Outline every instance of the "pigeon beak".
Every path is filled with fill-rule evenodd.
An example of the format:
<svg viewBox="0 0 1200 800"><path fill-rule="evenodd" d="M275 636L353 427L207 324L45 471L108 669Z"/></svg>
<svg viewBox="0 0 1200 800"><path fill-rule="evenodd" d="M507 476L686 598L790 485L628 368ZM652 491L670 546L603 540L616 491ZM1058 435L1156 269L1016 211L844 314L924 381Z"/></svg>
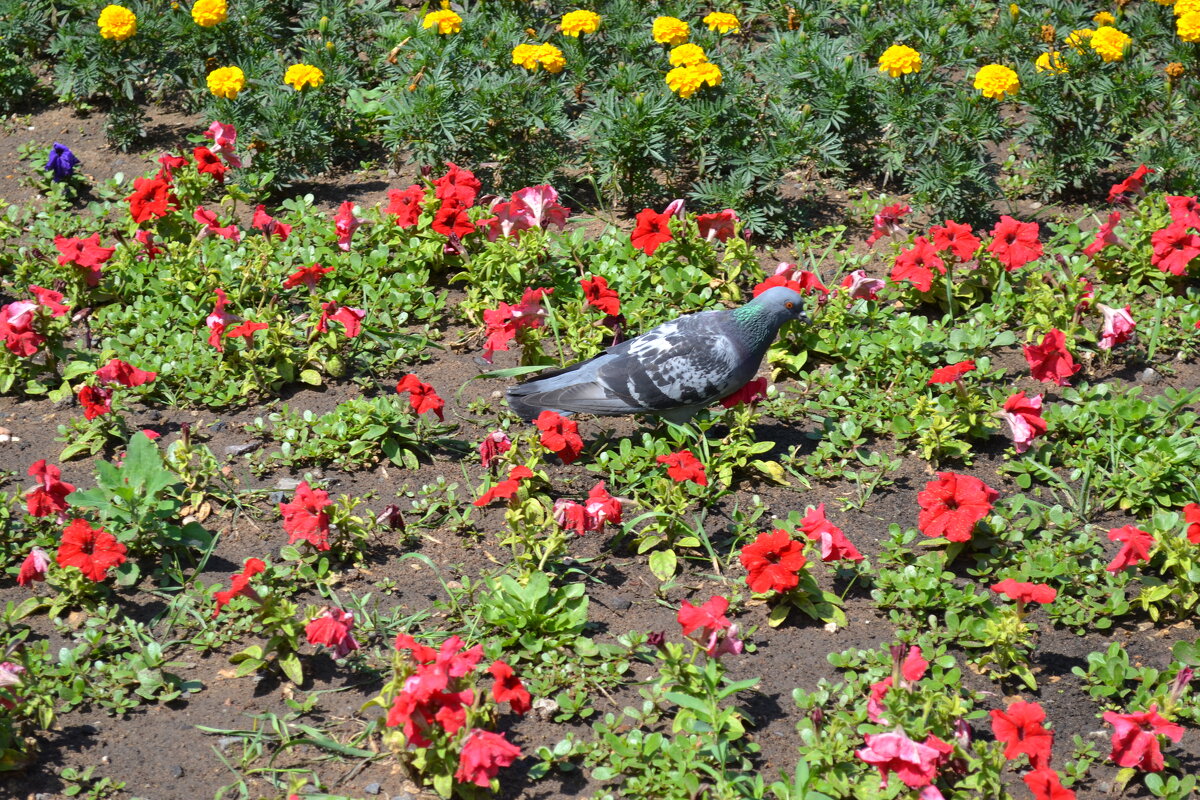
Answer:
<svg viewBox="0 0 1200 800"><path fill-rule="evenodd" d="M810 324L811 320L807 313L802 310L797 314L797 319L801 322L805 324Z"/></svg>

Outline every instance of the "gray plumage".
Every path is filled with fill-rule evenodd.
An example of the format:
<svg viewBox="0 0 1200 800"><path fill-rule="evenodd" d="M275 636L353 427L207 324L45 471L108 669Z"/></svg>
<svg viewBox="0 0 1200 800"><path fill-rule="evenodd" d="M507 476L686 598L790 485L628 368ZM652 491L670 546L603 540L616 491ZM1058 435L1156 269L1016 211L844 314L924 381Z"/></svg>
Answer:
<svg viewBox="0 0 1200 800"><path fill-rule="evenodd" d="M802 295L786 287L773 287L740 308L695 313L666 322L639 336L613 346L594 358L544 373L508 389L507 400L514 412L529 421L545 410L611 416L645 413L660 416L673 422L685 422L702 409L738 390L754 377L765 354L783 324L796 319L805 320Z"/></svg>

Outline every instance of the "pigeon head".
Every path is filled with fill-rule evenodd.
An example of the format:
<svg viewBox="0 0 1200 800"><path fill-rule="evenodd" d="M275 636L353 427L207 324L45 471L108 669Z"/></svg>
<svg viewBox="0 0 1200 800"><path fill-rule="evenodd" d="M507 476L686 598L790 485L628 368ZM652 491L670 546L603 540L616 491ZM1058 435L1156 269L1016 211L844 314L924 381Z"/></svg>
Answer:
<svg viewBox="0 0 1200 800"><path fill-rule="evenodd" d="M783 286L776 286L767 290L751 301L746 307L755 309L756 315L769 321L776 329L786 323L795 320L807 322L808 317L804 310L804 296L794 290Z"/></svg>

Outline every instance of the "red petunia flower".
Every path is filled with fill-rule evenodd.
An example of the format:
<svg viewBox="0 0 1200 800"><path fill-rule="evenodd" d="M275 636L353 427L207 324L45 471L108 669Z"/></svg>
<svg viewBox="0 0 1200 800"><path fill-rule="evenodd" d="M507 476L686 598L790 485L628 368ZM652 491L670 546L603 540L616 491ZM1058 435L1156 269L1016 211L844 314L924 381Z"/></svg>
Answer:
<svg viewBox="0 0 1200 800"><path fill-rule="evenodd" d="M1002 215L992 232L993 240L987 248L1004 266L1007 271L1011 272L1042 256L1043 247L1039 239L1039 225L1034 222L1021 222L1007 215Z"/></svg>
<svg viewBox="0 0 1200 800"><path fill-rule="evenodd" d="M865 558L849 540L841 529L827 519L825 513L825 504L821 503L814 508L808 508L799 528L810 540L818 542L823 563L841 560L859 562Z"/></svg>
<svg viewBox="0 0 1200 800"><path fill-rule="evenodd" d="M557 225L563 231L570 210L561 204L558 192L548 183L536 186L523 188L513 193L510 203L522 209L530 224L535 227L546 229L551 225Z"/></svg>
<svg viewBox="0 0 1200 800"><path fill-rule="evenodd" d="M502 431L494 431L485 437L479 448L481 463L484 468L489 468L494 460L512 448L511 439Z"/></svg>
<svg viewBox="0 0 1200 800"><path fill-rule="evenodd" d="M260 603L259 595L249 585L250 578L265 571L266 565L261 559L251 557L245 561L242 573L236 574L231 578L231 589L214 592L215 607L213 614L214 619L218 616L222 608L230 603L234 596L245 596Z"/></svg>
<svg viewBox="0 0 1200 800"><path fill-rule="evenodd" d="M55 236L54 243L60 254L57 260L58 265L73 265L83 270L87 285L92 288L98 285L101 275L101 266L109 260L116 249L101 247L99 233L86 238L79 238Z"/></svg>
<svg viewBox="0 0 1200 800"><path fill-rule="evenodd" d="M362 224L362 220L356 217L353 212L354 203L350 201L345 201L340 206L334 217L338 248L345 252L350 252L350 246L353 235L357 228Z"/></svg>
<svg viewBox="0 0 1200 800"><path fill-rule="evenodd" d="M459 167L451 162L445 162L448 169L446 174L433 181L435 189L435 197L444 202L454 202L467 209L473 205L481 188L481 184L471 171Z"/></svg>
<svg viewBox="0 0 1200 800"><path fill-rule="evenodd" d="M613 497L607 492L605 482L601 481L593 487L584 503L585 517L585 531L601 531L606 523L620 524L622 520L622 502L618 499Z"/></svg>
<svg viewBox="0 0 1200 800"><path fill-rule="evenodd" d="M231 167L242 168L241 159L234 154L237 138L236 126L229 124L225 124L215 120L202 135L213 142L212 151L222 157Z"/></svg>
<svg viewBox="0 0 1200 800"><path fill-rule="evenodd" d="M647 207L637 214L635 228L631 235L632 245L649 255L653 255L660 245L673 239L669 224L672 214L668 212L657 212Z"/></svg>
<svg viewBox="0 0 1200 800"><path fill-rule="evenodd" d="M1183 275L1191 264L1200 254L1200 235L1191 232L1188 226L1180 222L1175 222L1151 235L1151 242L1153 249L1151 264L1162 271L1178 276Z"/></svg>
<svg viewBox="0 0 1200 800"><path fill-rule="evenodd" d="M1047 767L1028 772L1023 776L1023 780L1034 796L1034 800L1076 800L1075 792L1062 786L1060 777L1056 771Z"/></svg>
<svg viewBox="0 0 1200 800"><path fill-rule="evenodd" d="M971 225L959 223L946 219L944 226L932 226L929 231L933 238L933 248L939 252L950 252L962 262L970 261L975 255L982 243L980 238L975 236Z"/></svg>
<svg viewBox="0 0 1200 800"><path fill-rule="evenodd" d="M740 552L739 559L748 572L747 581L751 591L760 594L771 592L786 592L799 584L799 573L807 563L801 543L792 539L786 530L776 529L770 532L760 533L754 542L744 546Z"/></svg>
<svg viewBox="0 0 1200 800"><path fill-rule="evenodd" d="M1034 602L1044 604L1053 603L1058 593L1054 588L1047 585L1028 582L1020 582L1010 578L991 585L992 590L1020 603Z"/></svg>
<svg viewBox="0 0 1200 800"><path fill-rule="evenodd" d="M710 243L714 238L721 242L725 242L734 235L736 222L740 221L736 212L731 209L726 209L720 212L697 215L696 220L700 236Z"/></svg>
<svg viewBox="0 0 1200 800"><path fill-rule="evenodd" d="M1042 394L1027 398L1025 390L1012 395L1005 401L1001 416L1009 426L1017 454L1028 449L1033 439L1045 433L1047 429L1047 423L1041 415L1042 403Z"/></svg>
<svg viewBox="0 0 1200 800"><path fill-rule="evenodd" d="M22 563L17 578L18 586L27 587L36 582L45 581L50 562L48 554L41 547L33 547Z"/></svg>
<svg viewBox="0 0 1200 800"><path fill-rule="evenodd" d="M158 376L156 372L145 371L134 367L126 362L113 358L104 366L95 371L95 375L101 381L107 383L116 383L128 388L137 387L153 381Z"/></svg>
<svg viewBox="0 0 1200 800"><path fill-rule="evenodd" d="M286 504L279 502L279 509L283 517L283 526L289 537L288 544L294 544L300 540L306 541L319 551L326 551L330 549L329 537L330 523L328 513L324 510L332 504L326 491L311 488L307 481L303 481L297 487L292 501Z"/></svg>
<svg viewBox="0 0 1200 800"><path fill-rule="evenodd" d="M589 279L581 279L580 283L583 289L586 302L609 316L616 316L620 314L620 303L619 296L616 291L609 288L607 280L602 275Z"/></svg>
<svg viewBox="0 0 1200 800"><path fill-rule="evenodd" d="M247 340L247 347L253 338L254 333L263 330L267 330L270 326L266 323L245 321L225 331L226 338L243 338Z"/></svg>
<svg viewBox="0 0 1200 800"><path fill-rule="evenodd" d="M126 198L129 204L131 216L134 222L139 224L151 219L164 217L179 207L179 200L174 194L169 180L161 174L151 179L140 177L134 179L134 191Z"/></svg>
<svg viewBox="0 0 1200 800"><path fill-rule="evenodd" d="M827 297L829 290L822 283L815 273L805 270L799 270L795 264L781 262L778 266L774 275L759 283L752 290L752 296L756 297L771 288L778 286L784 286L802 294L806 295L816 291Z"/></svg>
<svg viewBox="0 0 1200 800"><path fill-rule="evenodd" d="M334 650L334 659L340 659L361 647L351 633L355 621L353 613L330 607L325 607L320 615L309 622L305 628L306 639L310 644L327 646Z"/></svg>
<svg viewBox="0 0 1200 800"><path fill-rule="evenodd" d="M1115 729L1112 738L1112 750L1110 757L1118 766L1136 768L1145 772L1158 772L1163 770L1164 764L1158 736L1163 735L1173 742L1179 742L1184 733L1184 727L1171 722L1157 713L1157 705L1151 705L1147 712L1122 714L1110 711L1103 714L1104 721L1113 725Z"/></svg>
<svg viewBox="0 0 1200 800"><path fill-rule="evenodd" d="M252 227L263 231L266 237L277 236L282 241L286 241L290 235L293 226L284 223L270 216L266 211L264 205L258 204L254 212L251 223Z"/></svg>
<svg viewBox="0 0 1200 800"><path fill-rule="evenodd" d="M168 183L174 179L174 171L191 163L184 154L175 155L170 153L164 152L159 157L156 162L160 164L160 170L155 177L163 180Z"/></svg>
<svg viewBox="0 0 1200 800"><path fill-rule="evenodd" d="M42 517L63 514L68 507L65 497L75 491L75 485L61 480L61 470L56 466L47 463L44 458L31 465L27 474L37 479L37 485L26 493L27 512L33 517Z"/></svg>
<svg viewBox="0 0 1200 800"><path fill-rule="evenodd" d="M917 498L920 509L918 527L922 534L933 538L944 537L952 542L964 542L970 540L976 524L987 516L998 493L976 477L947 472L939 472L936 480L929 482Z"/></svg>
<svg viewBox="0 0 1200 800"><path fill-rule="evenodd" d="M310 291L314 291L317 284L324 275L334 271L334 267L324 267L315 263L307 267L302 267L288 277L283 284L283 288L292 288L304 284Z"/></svg>
<svg viewBox="0 0 1200 800"><path fill-rule="evenodd" d="M904 232L901 226L904 216L911 212L911 208L905 203L896 203L883 208L873 216L873 228L872 232L866 241L867 247L872 247L875 242L886 236L893 236Z"/></svg>
<svg viewBox="0 0 1200 800"><path fill-rule="evenodd" d="M680 625L684 636L696 638L694 634L699 634L699 638L705 638L711 634L729 629L732 624L730 620L724 616L729 604L727 598L720 596L714 596L700 606L693 606L689 601L684 600L677 614L677 620Z"/></svg>
<svg viewBox="0 0 1200 800"><path fill-rule="evenodd" d="M1125 246L1125 242L1112 232L1121 219L1121 211L1114 211L1109 214L1108 220L1100 226L1092 243L1084 248L1084 253L1093 259L1106 247L1110 245Z"/></svg>
<svg viewBox="0 0 1200 800"><path fill-rule="evenodd" d="M64 296L62 293L35 285L31 285L27 288L35 297L40 305L50 311L52 317L59 317L65 315L69 310L69 306L62 303Z"/></svg>
<svg viewBox="0 0 1200 800"><path fill-rule="evenodd" d="M907 787L914 788L933 786L939 767L953 751L952 747L931 734L927 738L923 744L909 738L903 731L898 730L890 733L865 735L866 747L855 752L857 757L861 760L876 767L880 771L882 788L886 788L890 774L894 772ZM928 795L931 800L937 795Z"/></svg>
<svg viewBox="0 0 1200 800"><path fill-rule="evenodd" d="M468 216L468 207L452 200L445 200L435 214L432 224L433 230L448 237L452 235L463 237L475 230L475 225Z"/></svg>
<svg viewBox="0 0 1200 800"><path fill-rule="evenodd" d="M1150 555L1150 548L1156 543L1153 535L1132 525L1126 525L1120 528L1110 530L1108 536L1109 540L1123 542L1122 546L1112 561L1107 565L1106 570L1110 572L1118 572L1143 561L1149 561Z"/></svg>
<svg viewBox="0 0 1200 800"><path fill-rule="evenodd" d="M62 535L56 558L58 565L62 567L76 567L87 577L96 583L105 579L109 570L126 561L126 547L102 528L94 528L84 519L75 519L67 526Z"/></svg>
<svg viewBox="0 0 1200 800"><path fill-rule="evenodd" d="M200 146L193 149L197 171L202 174L208 174L213 176L217 183L224 184L226 172L228 168L208 147Z"/></svg>
<svg viewBox="0 0 1200 800"><path fill-rule="evenodd" d="M847 294L853 299L876 300L879 292L886 286L885 281L875 278L869 277L864 270L860 269L852 272L845 277L840 285L847 290Z"/></svg>
<svg viewBox="0 0 1200 800"><path fill-rule="evenodd" d="M1131 339L1136 328L1136 324L1132 317L1130 305L1126 305L1124 309L1116 309L1103 304L1097 304L1097 308L1103 315L1104 321L1098 345L1100 349L1110 349Z"/></svg>
<svg viewBox="0 0 1200 800"><path fill-rule="evenodd" d="M931 289L934 269L942 274L946 272L944 261L938 256L934 247L924 236L917 236L909 249L903 251L896 257L891 274L893 282L909 281L919 291L926 292Z"/></svg>
<svg viewBox="0 0 1200 800"><path fill-rule="evenodd" d="M444 421L443 409L446 404L429 383L422 383L415 374L407 374L397 383L396 388L397 393L410 393L410 406L416 414L420 414L430 411L434 412L440 421Z"/></svg>
<svg viewBox="0 0 1200 800"><path fill-rule="evenodd" d="M521 480L533 477L533 472L527 467L522 464L510 470L507 479L499 482L485 492L478 500L474 501L475 506L482 507L487 505L496 499L511 499L519 489Z"/></svg>
<svg viewBox="0 0 1200 800"><path fill-rule="evenodd" d="M503 661L497 660L487 669L494 679L492 690L493 697L497 703L509 702L512 711L523 716L531 707L531 696L510 666Z"/></svg>
<svg viewBox="0 0 1200 800"><path fill-rule="evenodd" d="M401 228L407 228L416 225L422 211L425 198L425 189L420 185L412 184L402 192L398 190L388 190L389 204L385 212L396 217L396 224Z"/></svg>
<svg viewBox="0 0 1200 800"><path fill-rule="evenodd" d="M1200 200L1195 196L1176 196L1166 195L1165 199L1173 222L1180 223L1192 228L1200 229Z"/></svg>
<svg viewBox="0 0 1200 800"><path fill-rule="evenodd" d="M1068 378L1081 370L1081 365L1075 362L1065 344L1065 334L1057 329L1052 329L1044 337L1040 345L1031 345L1027 344L1023 346L1025 356L1030 366L1032 376L1037 380L1051 382L1059 386L1069 386Z"/></svg>
<svg viewBox="0 0 1200 800"><path fill-rule="evenodd" d="M154 260L155 256L161 254L166 251L156 245L154 239L154 235L150 230L140 229L134 233L134 240L143 245L143 251L136 255L137 260Z"/></svg>
<svg viewBox="0 0 1200 800"><path fill-rule="evenodd" d="M1149 174L1154 174L1155 170L1142 164L1128 177L1111 187L1107 199L1110 204L1125 203L1131 202L1134 196L1141 196L1144 192L1144 179Z"/></svg>
<svg viewBox="0 0 1200 800"><path fill-rule="evenodd" d="M1187 525L1186 534L1189 541L1193 544L1200 544L1200 504L1192 502L1185 505L1182 510L1184 515L1185 523Z"/></svg>
<svg viewBox="0 0 1200 800"><path fill-rule="evenodd" d="M572 530L579 536L585 535L587 528L587 513L584 505L564 498L558 498L553 507L553 517L556 523L564 530Z"/></svg>
<svg viewBox="0 0 1200 800"><path fill-rule="evenodd" d="M707 486L708 482L703 464L688 449L668 455L658 456L656 462L662 464L669 466L667 471L670 478L677 482L691 481L701 486Z"/></svg>
<svg viewBox="0 0 1200 800"><path fill-rule="evenodd" d="M85 385L80 388L78 396L79 401L84 409L85 419L90 420L109 413L112 411L111 403L113 391L107 388Z"/></svg>
<svg viewBox="0 0 1200 800"><path fill-rule="evenodd" d="M1004 757L1010 761L1022 754L1026 754L1033 769L1049 767L1053 744L1053 733L1045 729L1042 724L1046 716L1040 704L1021 701L1015 701L1005 710L994 709L989 712L992 719L992 727L997 740L1005 744Z"/></svg>
<svg viewBox="0 0 1200 800"><path fill-rule="evenodd" d="M204 238L210 236L216 236L236 242L241 241L241 233L233 222L227 226L219 226L216 214L200 206L193 211L193 219L204 226L201 230L197 238Z"/></svg>
<svg viewBox="0 0 1200 800"><path fill-rule="evenodd" d="M953 383L961 379L966 374L977 369L974 360L966 360L961 362L934 370L928 381L928 385L932 385Z"/></svg>
<svg viewBox="0 0 1200 800"><path fill-rule="evenodd" d="M322 304L322 312L316 328L319 333L329 330L328 323L331 319L342 324L344 333L347 338L356 338L361 332L361 323L366 314L365 310L341 305L333 301Z"/></svg>
<svg viewBox="0 0 1200 800"><path fill-rule="evenodd" d="M459 765L455 773L455 780L463 784L474 784L482 788L488 788L492 779L498 774L500 768L510 766L520 755L520 749L506 740L503 735L480 729L474 729L469 732L459 756Z"/></svg>
<svg viewBox="0 0 1200 800"><path fill-rule="evenodd" d="M583 442L578 433L578 424L550 410L541 411L534 424L541 432L540 441L542 445L557 455L564 464L569 464L577 459L583 448Z"/></svg>
<svg viewBox="0 0 1200 800"><path fill-rule="evenodd" d="M748 382L731 394L719 401L723 407L730 408L740 405L753 405L766 397L768 382L766 378L757 378Z"/></svg>

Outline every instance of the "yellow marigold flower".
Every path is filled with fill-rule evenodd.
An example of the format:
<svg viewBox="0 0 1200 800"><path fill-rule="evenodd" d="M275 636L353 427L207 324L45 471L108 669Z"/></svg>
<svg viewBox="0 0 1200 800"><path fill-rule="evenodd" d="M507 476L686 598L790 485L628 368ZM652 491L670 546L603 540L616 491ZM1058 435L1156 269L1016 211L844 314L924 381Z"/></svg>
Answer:
<svg viewBox="0 0 1200 800"><path fill-rule="evenodd" d="M538 46L538 52L537 57L540 64L551 74L558 74L565 68L565 58L561 50L555 46L550 44L543 44Z"/></svg>
<svg viewBox="0 0 1200 800"><path fill-rule="evenodd" d="M1105 62L1119 61L1123 59L1125 50L1131 42L1131 37L1112 26L1102 26L1097 29L1089 41L1091 48L1101 56Z"/></svg>
<svg viewBox="0 0 1200 800"><path fill-rule="evenodd" d="M1064 74L1068 72L1067 64L1058 51L1051 51L1043 53L1036 59L1035 66L1037 72L1051 72L1059 74Z"/></svg>
<svg viewBox="0 0 1200 800"><path fill-rule="evenodd" d="M531 71L535 71L539 68L538 57L538 50L537 46L528 44L519 44L513 48L512 55L512 63Z"/></svg>
<svg viewBox="0 0 1200 800"><path fill-rule="evenodd" d="M1040 31L1041 38L1044 43L1049 44L1053 43L1056 38L1056 29L1051 25L1042 25Z"/></svg>
<svg viewBox="0 0 1200 800"><path fill-rule="evenodd" d="M562 34L578 38L583 33L593 33L597 31L600 25L601 19L599 15L591 11L585 10L576 10L563 15L561 22Z"/></svg>
<svg viewBox="0 0 1200 800"><path fill-rule="evenodd" d="M111 4L102 9L97 22L100 34L103 38L121 41L128 39L135 35L137 30L137 19L135 14L129 9L119 5Z"/></svg>
<svg viewBox="0 0 1200 800"><path fill-rule="evenodd" d="M721 12L712 12L703 18L703 21L710 31L723 34L728 33L736 33L740 32L740 23L736 16L732 14Z"/></svg>
<svg viewBox="0 0 1200 800"><path fill-rule="evenodd" d="M687 23L677 18L665 16L660 16L654 19L652 27L652 34L654 41L662 44L677 45L685 43L689 36L689 27Z"/></svg>
<svg viewBox="0 0 1200 800"><path fill-rule="evenodd" d="M904 45L892 45L884 51L878 60L879 71L888 73L891 77L896 78L906 74L914 74L920 72L922 65L922 58L919 52L912 48Z"/></svg>
<svg viewBox="0 0 1200 800"><path fill-rule="evenodd" d="M1185 68L1181 62L1171 62L1164 68L1170 82L1176 80L1185 74Z"/></svg>
<svg viewBox="0 0 1200 800"><path fill-rule="evenodd" d="M1200 0L1177 0L1174 4L1174 14L1178 17L1188 13L1200 11Z"/></svg>
<svg viewBox="0 0 1200 800"><path fill-rule="evenodd" d="M323 84L325 77L321 69L311 65L300 63L289 66L284 77L284 83L291 86L298 92L308 87L317 88Z"/></svg>
<svg viewBox="0 0 1200 800"><path fill-rule="evenodd" d="M1008 95L1016 94L1020 86L1019 80L1015 71L1008 67L995 64L989 64L980 68L974 79L974 86L986 97L997 100L1002 100Z"/></svg>
<svg viewBox="0 0 1200 800"><path fill-rule="evenodd" d="M232 100L245 88L245 77L242 69L236 66L216 68L208 74L207 79L208 88L216 96Z"/></svg>
<svg viewBox="0 0 1200 800"><path fill-rule="evenodd" d="M1084 52L1084 46L1092 37L1095 33L1095 29L1075 29L1066 39L1066 43L1078 52Z"/></svg>
<svg viewBox="0 0 1200 800"><path fill-rule="evenodd" d="M1009 11L1011 19L1015 21L1019 18L1021 11L1019 6L1014 3L1010 3L1009 7Z"/></svg>
<svg viewBox="0 0 1200 800"><path fill-rule="evenodd" d="M670 52L669 57L672 67L691 66L707 61L707 56L702 48L697 45L691 43L687 43L674 48Z"/></svg>
<svg viewBox="0 0 1200 800"><path fill-rule="evenodd" d="M1102 11L1092 17L1093 22L1099 26L1111 26L1115 21L1115 17L1110 12Z"/></svg>
<svg viewBox="0 0 1200 800"><path fill-rule="evenodd" d="M1183 41L1193 43L1200 42L1200 11L1193 11L1182 15L1176 19L1177 27L1177 34Z"/></svg>
<svg viewBox="0 0 1200 800"><path fill-rule="evenodd" d="M666 73L665 80L670 89L682 98L690 98L702 85L700 78L694 71L692 67L677 67Z"/></svg>
<svg viewBox="0 0 1200 800"><path fill-rule="evenodd" d="M228 12L226 0L196 0L191 11L192 18L196 24L202 27L212 27L227 20Z"/></svg>
<svg viewBox="0 0 1200 800"><path fill-rule="evenodd" d="M459 33L461 29L462 19L457 13L448 9L442 9L427 13L423 19L422 27L426 29L436 26L438 33L446 35Z"/></svg>
<svg viewBox="0 0 1200 800"><path fill-rule="evenodd" d="M702 83L714 88L722 83L722 73L717 65L706 62L689 67L699 78Z"/></svg>

